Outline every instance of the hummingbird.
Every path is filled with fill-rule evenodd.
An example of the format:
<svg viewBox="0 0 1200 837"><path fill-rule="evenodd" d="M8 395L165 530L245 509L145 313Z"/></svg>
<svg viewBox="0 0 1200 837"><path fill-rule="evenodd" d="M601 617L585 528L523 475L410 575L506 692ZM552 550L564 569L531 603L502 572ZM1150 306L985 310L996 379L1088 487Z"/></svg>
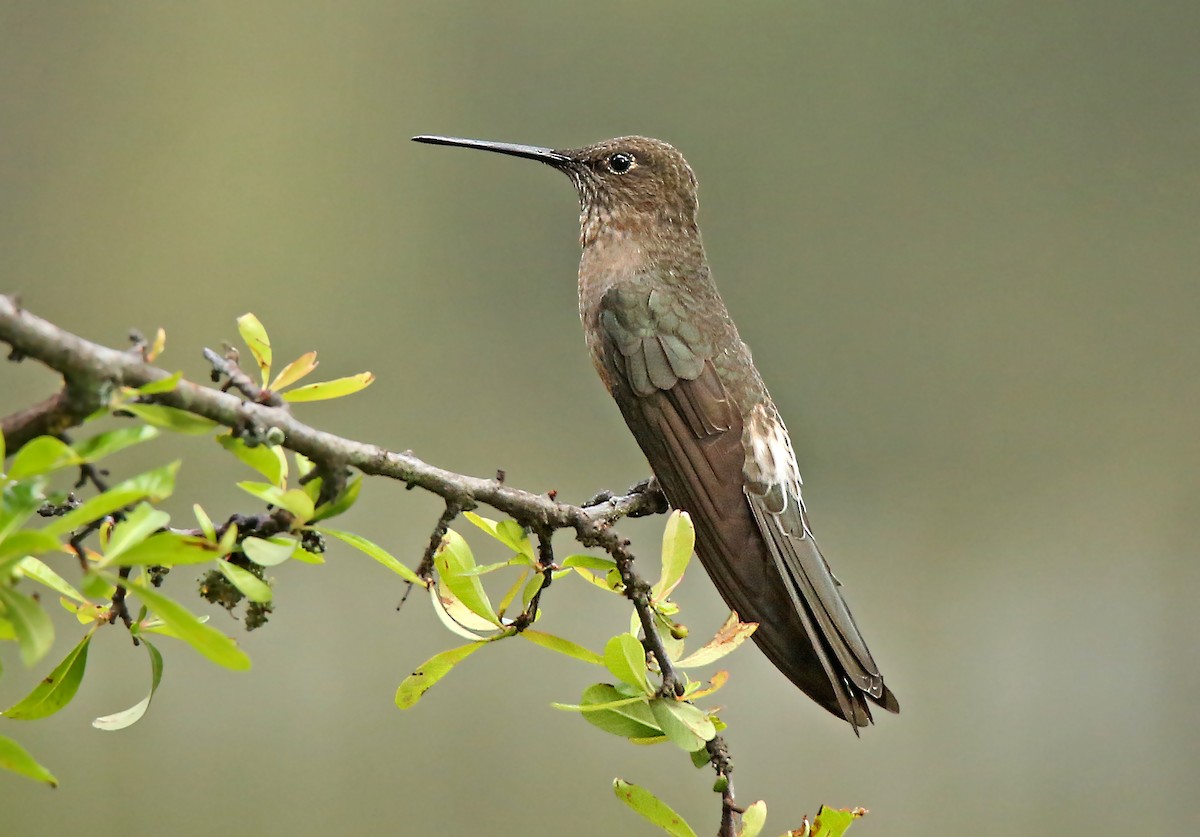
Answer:
<svg viewBox="0 0 1200 837"><path fill-rule="evenodd" d="M759 623L752 638L775 667L818 704L857 730L872 721L870 703L895 714L900 706L884 681L840 591L841 584L815 543L801 491L801 477L788 432L712 278L697 223L697 179L682 154L664 141L632 135L566 150L453 137L423 135L413 141L477 149L538 161L567 175L577 190L580 206L579 310L592 360L672 506L689 512L697 531L696 552L724 601L743 621Z"/></svg>

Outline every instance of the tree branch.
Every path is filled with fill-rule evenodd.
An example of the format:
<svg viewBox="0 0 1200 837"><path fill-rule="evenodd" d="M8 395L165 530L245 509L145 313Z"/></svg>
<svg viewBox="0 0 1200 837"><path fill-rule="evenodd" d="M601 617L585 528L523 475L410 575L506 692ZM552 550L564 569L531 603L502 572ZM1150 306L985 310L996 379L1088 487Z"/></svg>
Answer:
<svg viewBox="0 0 1200 837"><path fill-rule="evenodd" d="M639 617L649 652L654 656L662 677L661 696L673 698L683 693L683 684L673 667L655 625L648 584L635 573L629 543L610 527L620 518L665 513L669 505L653 479L637 484L624 496L601 495L582 505L563 504L552 495L537 494L506 485L501 475L487 479L452 472L424 462L410 451L398 452L321 431L295 418L281 398L258 388L237 366L235 361L206 349L205 356L216 372L230 379L222 390L180 379L174 389L152 396L154 402L183 410L246 434L280 437L282 446L310 458L326 474L341 474L349 466L369 475L387 477L441 496L447 505L426 555L431 555L450 521L459 513L485 503L536 532L543 555L550 555L549 534L567 528L582 545L602 549L615 560L627 594ZM0 419L9 455L39 434L60 434L108 404L115 387L139 387L171 377L168 371L145 362L141 352L118 351L86 340L22 309L15 297L0 295L0 339L12 346L11 360L33 358L64 376L64 390L37 405ZM729 775L731 765L723 739L718 738L709 744L710 759L717 772L723 801L721 834L732 834L735 808ZM118 600L113 609L124 619ZM431 572L428 559L421 568Z"/></svg>

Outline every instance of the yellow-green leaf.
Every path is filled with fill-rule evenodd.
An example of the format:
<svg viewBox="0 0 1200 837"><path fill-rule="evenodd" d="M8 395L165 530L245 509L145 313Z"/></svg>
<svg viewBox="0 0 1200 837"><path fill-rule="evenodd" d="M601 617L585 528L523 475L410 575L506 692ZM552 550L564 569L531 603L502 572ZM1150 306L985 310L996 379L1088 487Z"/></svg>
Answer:
<svg viewBox="0 0 1200 837"><path fill-rule="evenodd" d="M342 541L367 555L411 583L424 587L427 583L385 550L367 539L355 534L325 527L311 527L316 531Z"/></svg>
<svg viewBox="0 0 1200 837"><path fill-rule="evenodd" d="M248 670L252 664L249 658L228 636L201 622L198 618L176 602L151 587L138 585L130 585L129 592L141 599L177 636L207 658L221 666L234 670Z"/></svg>
<svg viewBox="0 0 1200 837"><path fill-rule="evenodd" d="M282 489L286 482L287 472L287 462L280 447L263 444L253 447L248 446L243 440L228 433L215 436L217 442L241 461L261 474L274 486Z"/></svg>
<svg viewBox="0 0 1200 837"><path fill-rule="evenodd" d="M650 701L650 708L658 725L670 740L686 752L690 753L704 747L706 743L716 736L715 726L703 711L693 705L668 698L656 698Z"/></svg>
<svg viewBox="0 0 1200 837"><path fill-rule="evenodd" d="M284 393L283 397L286 401L294 403L326 400L343 397L357 392L369 386L374 380L374 373L364 372L355 375L318 383L310 384Z"/></svg>
<svg viewBox="0 0 1200 837"><path fill-rule="evenodd" d="M285 366L271 383L269 389L278 391L298 381L310 373L318 366L317 354L314 350L302 355Z"/></svg>
<svg viewBox="0 0 1200 837"><path fill-rule="evenodd" d="M174 532L161 532L151 536L142 542L122 553L114 559L107 555L99 567L106 567L111 565L134 566L148 566L152 565L171 566L204 563L218 557L222 554L220 546L204 538L178 534Z"/></svg>
<svg viewBox="0 0 1200 837"><path fill-rule="evenodd" d="M14 741L4 736L0 736L0 767L35 780L48 784L52 787L58 787L58 780L44 767L40 764L22 747Z"/></svg>
<svg viewBox="0 0 1200 837"><path fill-rule="evenodd" d="M156 531L165 527L171 518L169 514L142 502L126 515L125 519L114 526L105 549L105 563L111 563L132 547L142 542Z"/></svg>
<svg viewBox="0 0 1200 837"><path fill-rule="evenodd" d="M295 539L281 536L276 536L269 539L262 539L255 537L247 537L242 542L241 547L246 557L258 565L266 567L275 566L292 557L299 543Z"/></svg>
<svg viewBox="0 0 1200 837"><path fill-rule="evenodd" d="M645 819L673 837L696 837L696 833L681 816L647 790L618 778L613 783L614 795Z"/></svg>
<svg viewBox="0 0 1200 837"><path fill-rule="evenodd" d="M122 404L120 409L131 413L149 424L176 432L191 435L203 435L215 427L217 423L207 418L170 406L158 404L127 402Z"/></svg>
<svg viewBox="0 0 1200 837"><path fill-rule="evenodd" d="M77 464L81 461L79 457L67 444L52 436L40 436L30 441L17 452L8 471L9 480L19 480L53 471L70 465Z"/></svg>
<svg viewBox="0 0 1200 837"><path fill-rule="evenodd" d="M654 693L647 676L645 649L640 641L631 634L623 633L610 638L606 644L604 655L604 665L615 677L649 695Z"/></svg>
<svg viewBox="0 0 1200 837"><path fill-rule="evenodd" d="M269 338L264 326L253 313L247 313L237 319L239 333L253 355L261 373L261 384L265 387L269 379L272 360L272 353Z"/></svg>
<svg viewBox="0 0 1200 837"><path fill-rule="evenodd" d="M17 570L23 575L69 598L81 603L86 603L87 599L68 582L42 561L31 556L22 559L17 565Z"/></svg>
<svg viewBox="0 0 1200 837"><path fill-rule="evenodd" d="M92 635L90 630L83 638L49 675L38 683L26 697L2 713L5 717L16 720L35 720L52 715L67 705L77 692L85 671L88 651Z"/></svg>
<svg viewBox="0 0 1200 837"><path fill-rule="evenodd" d="M738 837L757 837L762 831L765 826L767 814L766 802L760 800L747 807L742 816L742 828L738 833Z"/></svg>
<svg viewBox="0 0 1200 837"><path fill-rule="evenodd" d="M99 434L74 445L75 452L85 462L94 462L126 448L157 437L160 431L149 425L137 425L117 429Z"/></svg>
<svg viewBox="0 0 1200 837"><path fill-rule="evenodd" d="M531 629L527 629L519 634L525 639L543 647L588 663L603 665L605 660L598 654L578 644L564 638Z"/></svg>
<svg viewBox="0 0 1200 837"><path fill-rule="evenodd" d="M832 809L823 805L813 823L811 837L842 837L849 828L854 820L866 814L866 810L861 808L851 810L839 809Z"/></svg>
<svg viewBox="0 0 1200 837"><path fill-rule="evenodd" d="M82 505L44 527L43 531L56 535L61 535L142 499L158 502L171 495L174 489L175 475L181 465L179 460L165 466L148 471L129 479L90 499Z"/></svg>
<svg viewBox="0 0 1200 837"><path fill-rule="evenodd" d="M662 567L660 580L652 587L652 599L657 600L666 598L675 588L682 578L694 551L695 537L695 530L690 517L686 511L674 510L669 517L664 531L661 561Z"/></svg>
<svg viewBox="0 0 1200 837"><path fill-rule="evenodd" d="M137 393L144 395L149 395L160 394L173 391L178 385L182 378L182 371L178 371L170 375L143 385L136 389Z"/></svg>
<svg viewBox="0 0 1200 837"><path fill-rule="evenodd" d="M437 569L443 583L470 611L498 626L501 622L495 613L479 578L470 572L476 565L470 549L465 540L451 529L446 534L434 556Z"/></svg>
<svg viewBox="0 0 1200 837"><path fill-rule="evenodd" d="M251 602L269 602L272 598L272 590L268 584L248 570L228 561L217 561L216 565L219 571Z"/></svg>
<svg viewBox="0 0 1200 837"><path fill-rule="evenodd" d="M408 709L417 703L426 691L447 674L456 665L487 643L483 641L478 641L439 653L420 666L400 684L396 692L395 703L401 709Z"/></svg>

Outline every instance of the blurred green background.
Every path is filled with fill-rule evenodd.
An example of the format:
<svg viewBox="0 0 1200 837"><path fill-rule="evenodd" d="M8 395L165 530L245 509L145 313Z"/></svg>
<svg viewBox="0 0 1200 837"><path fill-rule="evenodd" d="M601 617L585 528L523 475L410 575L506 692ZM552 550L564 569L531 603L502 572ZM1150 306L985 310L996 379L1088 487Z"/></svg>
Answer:
<svg viewBox="0 0 1200 837"><path fill-rule="evenodd" d="M130 326L169 332L164 365L204 379L200 347L236 339L235 316L254 310L272 331L278 357L318 348L326 378L370 368L380 379L363 395L298 411L314 424L480 476L504 467L512 484L576 500L641 479L648 469L589 365L575 313L576 203L564 178L532 163L407 142L425 131L567 147L629 132L660 136L683 149L701 180L701 220L716 277L793 432L815 528L904 713L855 736L796 692L752 649L727 660L734 679L722 693L740 800L767 799L774 834L823 803L873 809L853 833L888 835L1010 834L1195 833L1200 820L1189 800L1200 785L1197 510L1200 505L1200 285L1200 6L1192 2L963 2L597 3L21 2L0 2L0 286L36 312L102 343L121 345ZM596 671L516 641L474 656L408 714L392 706L394 687L423 658L455 643L420 600L396 613L401 586L368 559L333 546L326 567L280 567L272 623L250 636L218 610L213 623L241 636L256 665L249 674L229 674L168 640L165 680L145 721L120 734L95 731L89 721L139 700L148 678L143 654L114 630L93 645L92 669L73 705L47 722L0 724L58 773L57 792L0 774L3 832L22 836L114 828L124 834L650 834L609 792L613 775L651 787L707 834L717 825L710 778L669 747L635 749L547 706L575 699ZM176 512L199 498L216 518L254 505L229 485L248 474L207 440L166 441L112 463L123 474L185 452ZM345 523L413 562L441 509L431 497L376 481ZM575 583L549 597L546 627L594 644L626 623L624 607ZM54 390L46 371L30 363L0 369L5 413ZM698 569L679 593L694 636L714 630L725 612ZM6 648L0 703L13 703L34 679ZM663 519L621 526L652 557ZM195 605L183 570L167 588ZM58 657L78 630L61 621Z"/></svg>

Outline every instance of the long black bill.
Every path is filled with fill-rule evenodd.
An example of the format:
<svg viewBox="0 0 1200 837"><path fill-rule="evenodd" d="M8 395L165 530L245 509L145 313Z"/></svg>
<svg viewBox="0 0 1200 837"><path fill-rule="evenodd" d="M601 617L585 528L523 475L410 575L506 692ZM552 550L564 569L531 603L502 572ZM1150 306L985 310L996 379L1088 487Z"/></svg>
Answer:
<svg viewBox="0 0 1200 837"><path fill-rule="evenodd" d="M571 158L553 149L533 146L433 135L421 135L412 137L413 141L430 144L472 148L540 161L554 167L559 168L571 162Z"/></svg>

